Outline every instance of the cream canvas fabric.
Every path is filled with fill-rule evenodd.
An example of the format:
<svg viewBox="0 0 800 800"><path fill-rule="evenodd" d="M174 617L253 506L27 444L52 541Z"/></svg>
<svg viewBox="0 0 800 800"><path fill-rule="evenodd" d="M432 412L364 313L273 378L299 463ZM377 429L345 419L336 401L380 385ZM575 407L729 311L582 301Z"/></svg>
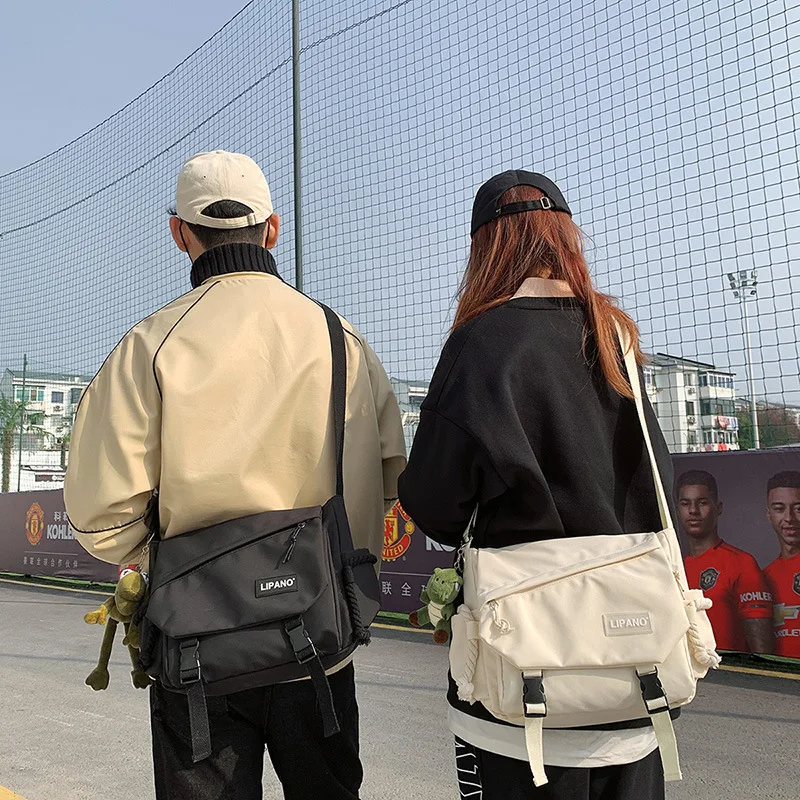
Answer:
<svg viewBox="0 0 800 800"><path fill-rule="evenodd" d="M657 532L617 535L596 535L523 544L504 548L463 548L464 602L452 620L451 670L462 700L481 702L496 718L525 727L528 752L536 786L546 783L542 752L542 728L567 728L639 719L650 714L658 738L668 780L681 778L669 709L692 701L697 680L720 663L706 610L711 604L699 591L688 588L678 543L646 423L637 366L632 350L623 342L625 361L652 466L663 529Z"/></svg>

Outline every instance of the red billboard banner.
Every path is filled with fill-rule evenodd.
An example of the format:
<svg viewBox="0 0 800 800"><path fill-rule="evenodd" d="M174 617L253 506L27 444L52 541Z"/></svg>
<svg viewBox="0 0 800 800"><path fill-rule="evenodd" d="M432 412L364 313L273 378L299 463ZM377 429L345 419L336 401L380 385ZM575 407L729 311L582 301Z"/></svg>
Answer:
<svg viewBox="0 0 800 800"><path fill-rule="evenodd" d="M714 604L709 613L720 650L762 652L800 660L800 449L787 448L774 450L674 455L676 521L690 587L702 589Z"/></svg>
<svg viewBox="0 0 800 800"><path fill-rule="evenodd" d="M0 494L0 571L41 576L69 578L84 580L115 582L117 578L117 568L94 559L77 542L67 520L62 490Z"/></svg>

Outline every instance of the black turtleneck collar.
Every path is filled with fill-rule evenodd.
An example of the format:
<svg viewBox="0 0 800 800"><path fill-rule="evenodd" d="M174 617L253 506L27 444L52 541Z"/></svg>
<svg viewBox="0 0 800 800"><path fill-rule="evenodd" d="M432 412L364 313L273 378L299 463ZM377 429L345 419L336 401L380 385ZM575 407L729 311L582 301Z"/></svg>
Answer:
<svg viewBox="0 0 800 800"><path fill-rule="evenodd" d="M245 243L232 243L218 246L204 252L193 263L191 273L191 282L192 288L197 288L208 279L227 274L243 272L260 272L269 274L280 278L274 258L268 250L258 245Z"/></svg>

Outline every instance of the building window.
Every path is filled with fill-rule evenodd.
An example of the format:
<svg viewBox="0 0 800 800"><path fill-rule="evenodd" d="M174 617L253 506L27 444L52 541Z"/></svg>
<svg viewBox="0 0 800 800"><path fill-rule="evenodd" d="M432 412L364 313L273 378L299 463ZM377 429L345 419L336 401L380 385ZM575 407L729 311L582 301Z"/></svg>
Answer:
<svg viewBox="0 0 800 800"><path fill-rule="evenodd" d="M693 446L697 444L697 434L693 431L689 431L687 434L687 444Z"/></svg>
<svg viewBox="0 0 800 800"><path fill-rule="evenodd" d="M44 402L44 387L29 386L24 388L24 397L22 387L17 387L15 391L15 398L17 402L23 402L23 400L27 400L29 402Z"/></svg>
<svg viewBox="0 0 800 800"><path fill-rule="evenodd" d="M713 444L713 431L703 430L703 444Z"/></svg>
<svg viewBox="0 0 800 800"><path fill-rule="evenodd" d="M76 405L79 403L83 390L80 388L72 388L70 391L70 402L72 405Z"/></svg>
<svg viewBox="0 0 800 800"><path fill-rule="evenodd" d="M726 416L731 417L735 416L735 402L732 400L721 400L715 402L715 414L719 416Z"/></svg>
<svg viewBox="0 0 800 800"><path fill-rule="evenodd" d="M711 401L707 400L701 400L700 402L701 414L704 416L709 416L713 413L711 403Z"/></svg>
<svg viewBox="0 0 800 800"><path fill-rule="evenodd" d="M51 395L51 402L54 404L63 404L64 400L64 392L60 391L53 391Z"/></svg>
<svg viewBox="0 0 800 800"><path fill-rule="evenodd" d="M700 376L700 386L703 387L707 387L708 385L708 374L704 374Z"/></svg>
<svg viewBox="0 0 800 800"><path fill-rule="evenodd" d="M653 385L653 373L651 369L645 369L643 370L645 386L650 387Z"/></svg>
<svg viewBox="0 0 800 800"><path fill-rule="evenodd" d="M695 403L692 401L686 401L686 412L687 416L695 416Z"/></svg>

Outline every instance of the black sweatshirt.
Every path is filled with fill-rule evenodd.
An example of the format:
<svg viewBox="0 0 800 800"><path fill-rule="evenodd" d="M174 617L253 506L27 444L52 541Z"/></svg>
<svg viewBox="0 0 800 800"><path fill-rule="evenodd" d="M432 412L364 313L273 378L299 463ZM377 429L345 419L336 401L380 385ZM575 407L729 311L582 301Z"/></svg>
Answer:
<svg viewBox="0 0 800 800"><path fill-rule="evenodd" d="M421 417L408 465L399 482L400 502L419 528L435 542L458 547L475 507L479 503L473 546L494 547L552 538L661 530L661 523L649 460L634 402L619 396L607 383L596 359L596 348L590 336L584 351L583 336L585 315L578 299L519 297L483 314L456 330L446 343L421 412ZM644 397L648 425L667 494L671 498L673 472L669 452L649 401ZM482 707L459 702L451 680L450 703L472 715L493 719ZM637 727L637 722L598 727Z"/></svg>
<svg viewBox="0 0 800 800"><path fill-rule="evenodd" d="M494 547L558 537L661 530L661 525L652 475L635 405L609 387L594 356L591 338L587 348L591 363L583 353L584 312L575 298L542 298L520 297L487 312L456 330L446 343L424 403L408 466L400 480L400 503L423 532L439 543L458 546L476 504L480 504L473 545ZM672 468L668 450L649 402L645 399L646 416L667 495L671 496Z"/></svg>

